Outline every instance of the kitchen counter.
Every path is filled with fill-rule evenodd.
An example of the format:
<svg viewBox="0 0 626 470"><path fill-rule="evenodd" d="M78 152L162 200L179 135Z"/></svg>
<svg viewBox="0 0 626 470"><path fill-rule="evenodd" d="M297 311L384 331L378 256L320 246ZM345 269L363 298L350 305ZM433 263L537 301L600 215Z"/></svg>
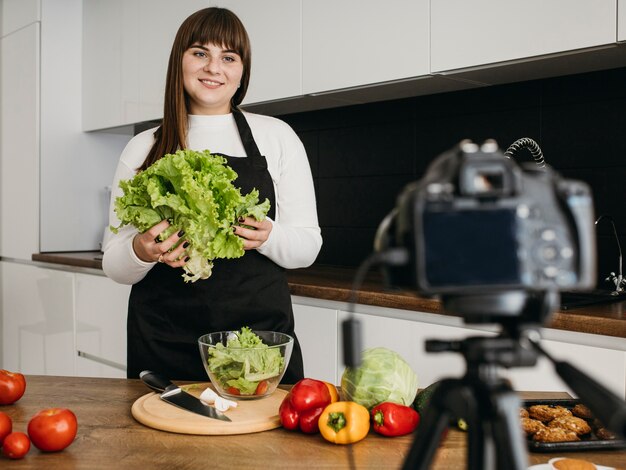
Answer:
<svg viewBox="0 0 626 470"><path fill-rule="evenodd" d="M546 327L563 330L622 338L626 338L626 301L607 304L588 306L572 310L555 312ZM288 271L288 280L292 295L344 302L350 301L352 283L355 270L341 267L314 266L309 268ZM366 278L358 293L357 303L368 305L449 315L441 309L440 301L419 296L411 292L391 291L384 290L379 273L371 273ZM33 261L88 268L101 269L101 252L71 252L69 253L41 253L32 255Z"/></svg>
<svg viewBox="0 0 626 470"><path fill-rule="evenodd" d="M354 468L394 469L400 467L412 443L412 435L387 439L372 432L363 440L351 446L332 445L319 435L305 435L280 428L265 432L233 436L200 436L169 433L148 428L134 420L130 412L133 402L150 391L139 380L41 376L27 376L26 394L15 404L0 408L13 419L13 430L25 432L29 420L36 412L49 407L70 408L76 415L79 423L77 437L72 445L59 453L43 453L33 447L23 460L12 461L0 456L0 467L5 468L38 469L147 468L289 468L350 468L350 457L354 462ZM466 434L452 429L434 457L432 468L439 470L457 470L465 467ZM529 462L533 464L544 463L555 456L568 456L587 460L602 465L626 469L626 452L613 450L554 454L540 453L529 453ZM564 393L533 392L524 394L524 398L566 398Z"/></svg>

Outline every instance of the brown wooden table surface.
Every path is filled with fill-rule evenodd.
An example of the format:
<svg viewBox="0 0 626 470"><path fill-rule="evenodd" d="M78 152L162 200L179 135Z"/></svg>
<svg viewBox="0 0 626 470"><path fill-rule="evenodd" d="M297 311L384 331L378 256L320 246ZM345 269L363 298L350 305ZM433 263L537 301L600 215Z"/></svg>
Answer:
<svg viewBox="0 0 626 470"><path fill-rule="evenodd" d="M43 453L33 447L23 460L12 461L0 456L0 469L117 469L121 468L144 469L166 468L177 469L202 469L211 468L238 469L269 468L300 469L326 468L349 469L352 457L355 469L400 469L412 442L412 436L385 438L372 432L363 440L351 446L334 445L326 441L319 435L308 435L279 429L253 434L229 436L199 436L168 433L146 427L134 420L130 410L134 401L150 391L138 380L41 376L27 376L27 392L17 403L0 408L13 419L14 431L26 432L27 423L34 414L44 408L55 407L69 408L77 415L79 426L77 438L71 446L59 453ZM465 468L466 434L452 429L436 455L431 468L455 470ZM588 460L598 464L626 469L626 451L586 451L585 452L548 454L529 454L529 464L545 463L554 456L567 456ZM524 398L564 398L567 394L551 392L541 393L525 393Z"/></svg>

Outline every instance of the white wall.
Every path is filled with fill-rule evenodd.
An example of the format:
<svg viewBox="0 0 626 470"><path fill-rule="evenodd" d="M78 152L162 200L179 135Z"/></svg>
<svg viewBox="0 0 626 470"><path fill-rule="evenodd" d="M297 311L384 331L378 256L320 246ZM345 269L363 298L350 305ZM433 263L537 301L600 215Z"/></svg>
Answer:
<svg viewBox="0 0 626 470"><path fill-rule="evenodd" d="M81 132L82 22L82 0L41 0L42 26L41 32L41 190L40 250L44 252L65 251L86 251L99 249L106 220L105 187L111 183L120 153L131 136L125 135Z"/></svg>

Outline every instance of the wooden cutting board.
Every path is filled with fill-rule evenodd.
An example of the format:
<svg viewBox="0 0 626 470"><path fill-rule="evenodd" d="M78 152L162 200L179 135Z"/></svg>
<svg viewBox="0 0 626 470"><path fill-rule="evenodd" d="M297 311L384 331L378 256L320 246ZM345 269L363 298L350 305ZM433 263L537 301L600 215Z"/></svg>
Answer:
<svg viewBox="0 0 626 470"><path fill-rule="evenodd" d="M237 400L237 408L231 408L224 413L233 421L230 422L209 418L187 411L172 405L160 399L159 395L153 392L146 394L135 401L132 406L131 411L134 418L141 423L149 427L170 432L186 434L211 435L226 435L251 433L264 431L280 427L279 406L288 392L279 388L268 397L251 400ZM187 392L197 397L208 387L212 387L209 382L184 387Z"/></svg>

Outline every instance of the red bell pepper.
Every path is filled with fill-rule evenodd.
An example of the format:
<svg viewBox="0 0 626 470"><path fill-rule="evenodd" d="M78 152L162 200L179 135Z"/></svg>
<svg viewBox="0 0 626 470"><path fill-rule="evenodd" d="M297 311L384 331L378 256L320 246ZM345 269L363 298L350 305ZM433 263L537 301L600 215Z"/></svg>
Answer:
<svg viewBox="0 0 626 470"><path fill-rule="evenodd" d="M286 429L290 430L294 430L299 428L302 432L311 434L319 432L318 420L327 405L331 403L332 398L327 385L322 381L305 378L296 383L284 399L279 408L279 415L282 426Z"/></svg>
<svg viewBox="0 0 626 470"><path fill-rule="evenodd" d="M420 418L419 413L411 407L395 403L385 402L374 407L371 411L372 426L374 431L382 435L391 437L404 435L412 432L417 428Z"/></svg>

